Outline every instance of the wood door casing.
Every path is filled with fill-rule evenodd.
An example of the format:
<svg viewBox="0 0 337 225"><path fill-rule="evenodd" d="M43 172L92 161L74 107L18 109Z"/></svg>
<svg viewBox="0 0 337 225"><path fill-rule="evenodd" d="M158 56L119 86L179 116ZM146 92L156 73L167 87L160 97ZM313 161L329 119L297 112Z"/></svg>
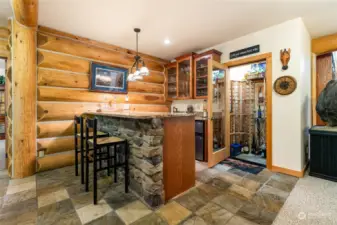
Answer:
<svg viewBox="0 0 337 225"><path fill-rule="evenodd" d="M273 169L272 160L272 89L273 91L272 84L272 53L263 53L265 54L261 54L236 60L230 61L223 64L230 68L231 67L243 65L257 62L261 61L266 60L266 73L265 77L266 83L266 117L267 115L266 124L266 136L267 158L266 163L267 169L271 170ZM227 134L229 136L229 131ZM229 143L229 138L228 136L228 141ZM229 106L229 104L226 105Z"/></svg>
<svg viewBox="0 0 337 225"><path fill-rule="evenodd" d="M320 94L330 80L333 79L332 70L332 53L328 53L323 55L317 56L316 67L316 97L317 101ZM316 125L322 126L326 125L326 123L322 121L320 117L317 114L316 119Z"/></svg>

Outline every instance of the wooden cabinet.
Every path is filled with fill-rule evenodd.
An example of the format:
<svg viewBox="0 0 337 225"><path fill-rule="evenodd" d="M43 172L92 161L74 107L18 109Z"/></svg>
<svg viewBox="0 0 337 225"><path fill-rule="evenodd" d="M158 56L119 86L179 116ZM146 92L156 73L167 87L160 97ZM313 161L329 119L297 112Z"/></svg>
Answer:
<svg viewBox="0 0 337 225"><path fill-rule="evenodd" d="M193 58L196 53L189 53L191 54L184 55L176 58L176 62L172 63L166 66L167 68L167 96L168 100L183 99L193 99Z"/></svg>
<svg viewBox="0 0 337 225"><path fill-rule="evenodd" d="M207 99L208 87L208 78L209 74L208 61L209 59L213 60L217 62L220 62L222 53L218 51L213 49L197 55L195 55L194 60L194 98L197 99Z"/></svg>

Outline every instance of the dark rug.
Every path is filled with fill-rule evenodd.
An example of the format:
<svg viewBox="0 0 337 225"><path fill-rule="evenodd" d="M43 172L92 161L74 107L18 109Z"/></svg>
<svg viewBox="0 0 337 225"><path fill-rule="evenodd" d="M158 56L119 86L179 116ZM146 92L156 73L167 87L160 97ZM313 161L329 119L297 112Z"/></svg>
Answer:
<svg viewBox="0 0 337 225"><path fill-rule="evenodd" d="M252 173L253 174L257 174L261 172L261 171L265 168L260 166L252 164L229 158L221 162L220 163L243 171L246 172Z"/></svg>

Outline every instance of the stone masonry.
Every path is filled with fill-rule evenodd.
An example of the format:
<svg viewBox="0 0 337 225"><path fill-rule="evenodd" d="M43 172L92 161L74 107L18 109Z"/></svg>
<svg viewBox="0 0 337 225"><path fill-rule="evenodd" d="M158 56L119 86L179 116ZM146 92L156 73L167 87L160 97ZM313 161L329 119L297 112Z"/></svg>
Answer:
<svg viewBox="0 0 337 225"><path fill-rule="evenodd" d="M152 207L156 207L164 203L163 170L163 162L162 158L163 154L163 139L164 135L163 120L158 118L150 119L141 119L121 118L106 116L97 116L98 122L98 130L107 132L111 135L127 139L130 147L129 168L130 166L130 188L134 191L148 203ZM124 149L118 149L117 157L119 162L124 160ZM124 179L124 168L119 168L118 176Z"/></svg>

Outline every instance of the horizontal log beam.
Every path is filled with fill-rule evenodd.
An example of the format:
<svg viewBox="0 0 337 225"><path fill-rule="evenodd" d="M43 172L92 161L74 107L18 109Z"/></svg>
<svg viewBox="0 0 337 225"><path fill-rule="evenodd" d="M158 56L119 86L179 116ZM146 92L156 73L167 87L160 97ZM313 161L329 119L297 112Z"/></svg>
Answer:
<svg viewBox="0 0 337 225"><path fill-rule="evenodd" d="M8 28L4 27L0 27L0 38L2 39L6 39L7 40L10 34L10 32Z"/></svg>
<svg viewBox="0 0 337 225"><path fill-rule="evenodd" d="M51 170L68 166L70 166L74 165L75 161L74 152L52 155L46 156L41 158L37 158L37 172L48 171L46 170Z"/></svg>
<svg viewBox="0 0 337 225"><path fill-rule="evenodd" d="M56 88L42 87L38 87L38 101L57 101L80 102L88 102L111 103L128 103L133 104L131 103L142 104L164 104L165 102L164 95L156 94L151 94L153 95L148 94L136 93L129 93L126 95L106 93L92 92L87 91L89 90L76 89ZM126 100L126 96L128 96L128 100Z"/></svg>
<svg viewBox="0 0 337 225"><path fill-rule="evenodd" d="M66 71L53 70L42 68L38 68L38 81L37 81L39 86L48 86L63 87L84 88L89 88L89 75L87 74L79 74Z"/></svg>
<svg viewBox="0 0 337 225"><path fill-rule="evenodd" d="M37 44L39 49L49 50L50 51L59 52L75 56L81 57L95 61L100 61L117 65L124 65L127 67L131 67L134 62L134 56L126 54L122 54L118 52L94 46L81 43L77 41L72 40L55 36L38 33L37 38ZM164 72L164 65L153 61L144 59L146 65L150 70Z"/></svg>
<svg viewBox="0 0 337 225"><path fill-rule="evenodd" d="M128 91L133 92L149 93L156 94L164 94L164 86L160 84L155 84L143 82L136 81L138 82L129 82L128 85Z"/></svg>
<svg viewBox="0 0 337 225"><path fill-rule="evenodd" d="M38 85L43 86L67 87L76 88L89 88L89 80L90 76L85 74L80 74L69 72L61 71L39 68L38 71ZM164 94L164 86L160 84L142 82L136 81L138 82L128 82L128 91L133 92L142 92L149 93Z"/></svg>
<svg viewBox="0 0 337 225"><path fill-rule="evenodd" d="M37 117L38 121L52 121L69 120L73 119L75 115L80 115L86 112L96 112L99 110L105 110L108 106L113 108L108 110L124 111L124 104L115 104L111 105L102 103L69 103L61 102L63 103L57 102L38 102L37 113ZM165 104L161 105L137 104L130 104L130 111L143 112L170 112L170 106Z"/></svg>
<svg viewBox="0 0 337 225"><path fill-rule="evenodd" d="M10 54L10 52L8 48L8 41L6 40L1 40L0 38L0 57L9 58Z"/></svg>
<svg viewBox="0 0 337 225"><path fill-rule="evenodd" d="M311 40L311 49L314 54L319 55L337 50L337 33L329 35L328 35L316 38Z"/></svg>
<svg viewBox="0 0 337 225"><path fill-rule="evenodd" d="M57 137L53 138L37 139L37 151L44 151L44 153L45 155L63 152L67 151L74 150L74 137L70 136L71 137Z"/></svg>
<svg viewBox="0 0 337 225"><path fill-rule="evenodd" d="M103 107L108 105L109 104L99 103L70 103L38 102L37 113L37 120L40 121L52 121L67 120L71 120L73 119L75 115L80 115L85 112L98 112L96 111L103 108Z"/></svg>
<svg viewBox="0 0 337 225"><path fill-rule="evenodd" d="M73 120L69 120L69 121L46 122L41 122L37 123L37 137L40 138L58 137L63 136L70 136L74 134L74 124Z"/></svg>
<svg viewBox="0 0 337 225"><path fill-rule="evenodd" d="M136 55L136 52L132 50L124 48L114 45L101 42L82 37L78 36L68 33L56 30L56 29L51 28L43 26L38 26L38 29L39 33L53 35L60 37L63 37L71 39L82 43L85 44L99 47L122 53L127 54L134 56ZM170 62L169 61L153 56L151 56L146 54L140 53L138 54L145 59L152 60L161 64L165 65Z"/></svg>
<svg viewBox="0 0 337 225"><path fill-rule="evenodd" d="M38 57L37 55L38 60L37 63L39 67L57 69L70 71L89 74L90 70L90 62L84 59L82 59L66 55L58 54L52 52L40 51L39 49L38 53Z"/></svg>

